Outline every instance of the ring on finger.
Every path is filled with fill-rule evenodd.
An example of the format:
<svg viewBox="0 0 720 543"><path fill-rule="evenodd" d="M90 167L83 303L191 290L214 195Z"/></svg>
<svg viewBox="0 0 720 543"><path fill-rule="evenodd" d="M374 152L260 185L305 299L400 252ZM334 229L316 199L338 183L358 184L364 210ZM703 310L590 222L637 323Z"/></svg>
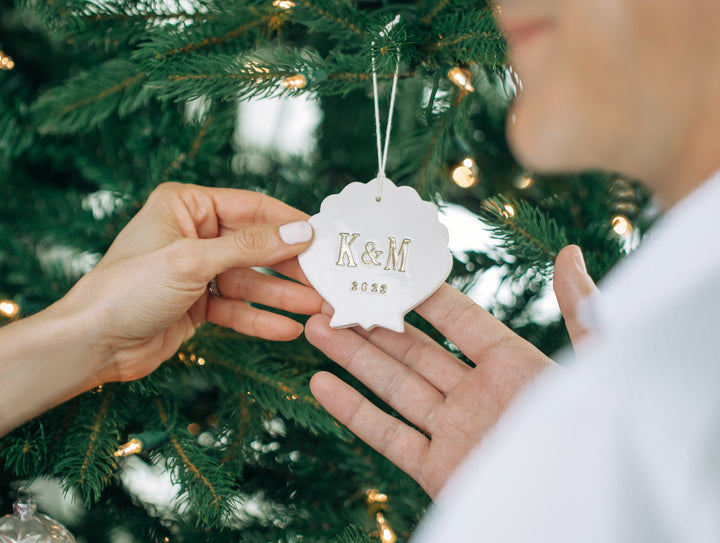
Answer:
<svg viewBox="0 0 720 543"><path fill-rule="evenodd" d="M217 276L214 276L208 284L208 290L211 295L218 297L222 297L222 294L218 287L217 282Z"/></svg>

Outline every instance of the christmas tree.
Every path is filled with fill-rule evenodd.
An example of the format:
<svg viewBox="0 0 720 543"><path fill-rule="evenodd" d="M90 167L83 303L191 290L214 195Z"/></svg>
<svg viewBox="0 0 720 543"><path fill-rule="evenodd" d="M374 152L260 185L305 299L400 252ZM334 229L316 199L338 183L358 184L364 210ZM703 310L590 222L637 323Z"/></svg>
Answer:
<svg viewBox="0 0 720 543"><path fill-rule="evenodd" d="M386 174L397 184L413 186L427 200L477 215L499 242L455 251L450 283L469 292L492 276L496 289L484 305L499 318L549 355L568 342L560 316L537 310L547 295L555 255L568 242L582 246L591 276L598 280L635 245L651 221L647 197L635 184L608 173L593 172L567 177L533 175L514 162L503 135L508 105L522 85L508 64L506 41L494 23L491 2L458 0L274 0L105 1L57 0L46 2L0 0L0 320L4 323L47 307L93 266L158 183L171 181L263 191L309 213L317 213L322 199L354 181L370 181L377 171L371 76L373 60L384 100L397 68L400 77ZM19 482L50 476L85 506L87 512L64 522L80 538L90 541L390 541L407 539L430 501L415 483L332 420L309 394L308 379L318 369L341 372L304 340L273 344L207 324L172 358L146 379L131 383L110 383L53 409L0 439L0 508L9 513L11 491ZM172 481L173 499L155 500L138 489L136 474L149 469ZM407 319L442 341L417 315ZM312 135L302 132L309 113Z"/></svg>

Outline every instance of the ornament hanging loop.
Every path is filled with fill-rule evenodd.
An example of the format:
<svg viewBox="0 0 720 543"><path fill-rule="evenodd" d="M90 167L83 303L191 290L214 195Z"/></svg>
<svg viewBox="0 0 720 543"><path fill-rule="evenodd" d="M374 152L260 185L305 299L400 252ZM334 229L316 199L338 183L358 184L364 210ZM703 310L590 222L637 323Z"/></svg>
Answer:
<svg viewBox="0 0 720 543"><path fill-rule="evenodd" d="M396 67L393 79L385 138L384 149L382 142L380 122L380 115L376 66L374 50L375 42L373 41L371 45L373 50L371 59L375 116L377 147L378 155L377 194L375 199L379 203L382 199L382 192L383 182L386 178L385 169L387 159L394 107L399 73L400 55L398 50ZM400 20L400 15L397 15L393 20L385 26L385 33L387 36L389 32Z"/></svg>

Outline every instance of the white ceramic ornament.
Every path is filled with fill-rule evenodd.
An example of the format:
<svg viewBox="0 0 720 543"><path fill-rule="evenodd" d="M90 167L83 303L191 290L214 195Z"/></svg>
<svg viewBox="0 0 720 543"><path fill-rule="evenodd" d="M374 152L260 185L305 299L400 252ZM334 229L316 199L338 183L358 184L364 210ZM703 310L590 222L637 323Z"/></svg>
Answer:
<svg viewBox="0 0 720 543"><path fill-rule="evenodd" d="M375 178L367 183L353 182L338 194L329 196L322 202L320 212L309 219L315 234L311 246L298 257L300 265L311 284L335 310L330 324L334 329L359 325L368 330L377 325L398 332L404 332L404 316L441 286L451 271L452 257L448 249L448 230L439 221L437 208L431 203L423 201L415 190L408 186L398 187L387 178ZM380 179L383 187L377 187Z"/></svg>

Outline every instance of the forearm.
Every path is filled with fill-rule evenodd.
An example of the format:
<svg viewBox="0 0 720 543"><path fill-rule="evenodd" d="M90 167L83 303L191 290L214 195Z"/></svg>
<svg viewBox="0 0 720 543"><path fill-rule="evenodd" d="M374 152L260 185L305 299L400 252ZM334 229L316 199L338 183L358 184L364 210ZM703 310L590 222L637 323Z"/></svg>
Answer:
<svg viewBox="0 0 720 543"><path fill-rule="evenodd" d="M35 315L0 328L0 436L4 435L15 427L58 404L99 384L94 377L102 354L96 333L81 312L75 311L62 301Z"/></svg>

